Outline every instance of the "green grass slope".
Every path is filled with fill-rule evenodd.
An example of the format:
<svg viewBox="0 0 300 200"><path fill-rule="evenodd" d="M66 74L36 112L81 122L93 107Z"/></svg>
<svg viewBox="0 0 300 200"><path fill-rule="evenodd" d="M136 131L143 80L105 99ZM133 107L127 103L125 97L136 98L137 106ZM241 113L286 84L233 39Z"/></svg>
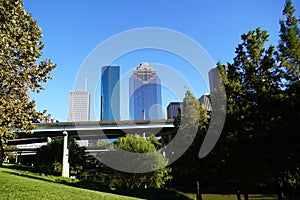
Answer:
<svg viewBox="0 0 300 200"><path fill-rule="evenodd" d="M77 188L53 182L52 181L37 177L27 176L19 171L6 168L0 168L0 200L26 200L28 199L33 200L38 199L36 200L48 199L46 200L57 199L92 200L97 200L95 199L104 200L133 200L138 198L129 197L118 195L100 192Z"/></svg>
<svg viewBox="0 0 300 200"><path fill-rule="evenodd" d="M117 188L114 190L112 190L108 187L102 184L95 181L73 179L60 177L60 176L45 175L37 172L35 168L29 166L9 164L5 164L4 168L0 168L0 188L4 178L3 174L7 174L14 175L18 177L25 177L36 180L41 180L45 182L56 184L60 186L71 186L72 189L77 188L86 189L86 191L99 191L105 194L113 194L118 197L121 197L121 199L127 199L124 197L134 197L138 199L157 200L190 200L195 198L188 197L188 195L176 190L172 189L163 188L159 189L138 189L130 190L126 188ZM98 195L96 199L118 199L107 195L103 198L101 195L97 194ZM89 199L89 195L87 198L86 196L82 197L73 192L74 199ZM4 195L4 190L2 193L0 190L0 200L2 200ZM21 183L18 187L18 190L25 188ZM54 199L64 199L64 197L60 197L55 194L58 197ZM52 196L48 198L52 200ZM8 193L12 193L9 190Z"/></svg>
<svg viewBox="0 0 300 200"><path fill-rule="evenodd" d="M34 168L26 166L16 165L10 165L6 164L4 168L0 168L0 200L36 200L45 199L50 200L55 199L87 200L91 199L96 200L131 200L136 199L159 200L189 200L197 198L195 194L190 194L188 195L175 190L164 189L129 190L124 188L119 188L113 191L106 187L104 187L95 182L83 181L83 182L76 179L62 178L63 177L45 175L38 173L34 173ZM204 194L202 194L203 200L236 200L236 195ZM250 194L250 200L275 200L277 199L275 195L266 195Z"/></svg>

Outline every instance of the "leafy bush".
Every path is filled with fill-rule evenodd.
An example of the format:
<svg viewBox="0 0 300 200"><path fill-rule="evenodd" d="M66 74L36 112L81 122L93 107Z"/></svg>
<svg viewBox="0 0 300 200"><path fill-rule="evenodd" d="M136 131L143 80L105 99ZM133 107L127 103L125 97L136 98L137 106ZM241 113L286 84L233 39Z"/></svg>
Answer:
<svg viewBox="0 0 300 200"><path fill-rule="evenodd" d="M110 177L110 181L109 186L112 187L118 186L132 188L130 189L139 188L159 188L163 186L166 182L172 178L169 174L171 172L171 168L166 168L167 162L168 162L161 153L162 152L157 151L156 147L160 146L153 142L153 137L151 140L147 140L140 136L136 135L126 135L125 137L121 137L116 143L116 146L120 148L129 152L138 153L147 153L151 152L153 154L149 154L148 160L155 161L156 168L158 168L158 170L146 173L128 173L111 169L107 170ZM127 163L120 163L120 165L124 165ZM145 161L143 164L148 165Z"/></svg>
<svg viewBox="0 0 300 200"><path fill-rule="evenodd" d="M54 139L50 143L46 145L41 147L37 152L35 161L34 165L40 170L44 173L49 174L59 175L62 170L62 163L63 143L63 139ZM85 152L85 148L81 147L77 144L75 139L71 139L69 146L69 159L71 174L77 175L90 168L94 163L96 166L97 162L92 156L87 156Z"/></svg>

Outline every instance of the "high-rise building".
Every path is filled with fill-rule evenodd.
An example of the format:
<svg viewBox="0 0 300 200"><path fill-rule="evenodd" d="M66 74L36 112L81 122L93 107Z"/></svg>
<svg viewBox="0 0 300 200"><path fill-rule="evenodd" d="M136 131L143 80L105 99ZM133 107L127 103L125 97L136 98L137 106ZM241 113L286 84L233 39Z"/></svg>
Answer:
<svg viewBox="0 0 300 200"><path fill-rule="evenodd" d="M177 117L178 115L179 110L181 110L182 112L183 106L183 102L171 102L167 107L167 118L169 119L173 119Z"/></svg>
<svg viewBox="0 0 300 200"><path fill-rule="evenodd" d="M209 77L209 81L210 91L211 92L216 89L218 88L218 69L216 68L211 69L208 73Z"/></svg>
<svg viewBox="0 0 300 200"><path fill-rule="evenodd" d="M79 91L74 91L70 92L69 110L68 119L69 122L89 121L90 117L90 112L89 114L90 106L90 97L89 92L88 92L84 90L77 90Z"/></svg>
<svg viewBox="0 0 300 200"><path fill-rule="evenodd" d="M212 108L211 103L210 94L205 94L203 95L198 99L202 106L206 111L207 112L207 116L211 116L210 115L212 111Z"/></svg>
<svg viewBox="0 0 300 200"><path fill-rule="evenodd" d="M161 104L162 106L161 87L161 81L159 77L156 73L156 70L147 63L142 62L139 66L135 68L133 74L130 78L129 83L130 111L130 115L131 119L136 120L149 120L162 119L162 109Z"/></svg>
<svg viewBox="0 0 300 200"><path fill-rule="evenodd" d="M107 121L120 120L120 86L119 82L120 78L120 67L118 66L104 66L103 68L102 66L101 85L101 107L100 120L103 121Z"/></svg>

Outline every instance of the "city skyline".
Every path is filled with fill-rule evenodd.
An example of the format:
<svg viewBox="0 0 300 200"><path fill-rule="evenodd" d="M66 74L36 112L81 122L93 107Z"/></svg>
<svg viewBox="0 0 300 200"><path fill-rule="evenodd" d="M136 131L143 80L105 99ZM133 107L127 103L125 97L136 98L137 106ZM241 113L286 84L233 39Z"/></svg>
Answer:
<svg viewBox="0 0 300 200"><path fill-rule="evenodd" d="M283 18L282 13L284 1L249 1L239 1L235 0L223 2L217 1L190 1L186 3L181 1L168 2L155 0L150 2L142 2L134 0L130 3L115 1L97 1L88 3L80 1L73 2L52 0L36 1L24 0L24 7L36 19L43 32L42 40L45 44L42 58L49 58L59 66L53 71L54 80L47 82L44 86L46 90L39 94L31 93L30 97L36 101L37 110L45 110L60 121L67 121L68 115L69 91L79 88L74 87L74 81L77 77L79 68L85 59L95 47L112 36L120 32L136 28L149 27L161 27L175 30L187 35L203 46L214 62L222 61L224 63L232 61L235 49L240 42L240 35L260 27L270 34L270 44L276 45L278 40L279 20ZM105 64L122 66L120 73L121 77L128 73L133 66L143 61L164 64L183 74L195 89L194 94L198 97L210 91L208 88L199 87L199 77L193 77L195 71L183 60L179 60L162 52L148 52L151 50L144 50L140 52L135 52L122 55L118 59ZM169 101L182 101L182 96L173 99L171 92L166 94L167 97L163 99L162 106L166 107ZM153 15L141 15L137 17L136 12L146 7L153 11ZM300 7L300 2L295 0L294 7ZM299 8L294 15L299 16ZM111 16L111 10L117 11Z"/></svg>
<svg viewBox="0 0 300 200"><path fill-rule="evenodd" d="M300 11L300 1L288 0L218 1L180 0L164 1L159 0L145 1L136 0L126 1L113 0L107 1L70 1L46 0L40 1L18 0L1 0L0 5L0 47L0 79L2 83L0 90L0 169L1 197L8 200L45 198L50 199L161 199L168 200L215 199L300 200L300 134Z"/></svg>
<svg viewBox="0 0 300 200"><path fill-rule="evenodd" d="M139 66L132 68L132 74L126 82L125 85L129 84L129 95L130 97L129 102L125 109L128 109L130 113L127 118L120 118L120 89L122 85L120 82L120 66L104 66L100 68L101 73L100 96L100 104L99 109L100 117L100 121L136 120L148 120L171 119L178 114L178 108L182 109L182 101L169 101L166 107L162 107L162 100L163 95L161 89L162 81L158 75L155 68L151 66L146 62L141 62ZM85 118L80 120L75 118L74 113L81 113L88 108L90 114L90 107L89 98L83 98L83 94L87 93L90 96L87 90L87 75L85 75L84 90L77 90L70 92L69 113L68 121L92 121L96 121L89 115L88 120ZM213 80L211 76L209 76L209 83L211 84ZM215 71L215 67L208 72ZM166 112L166 116L162 114ZM203 94L200 99L204 96Z"/></svg>

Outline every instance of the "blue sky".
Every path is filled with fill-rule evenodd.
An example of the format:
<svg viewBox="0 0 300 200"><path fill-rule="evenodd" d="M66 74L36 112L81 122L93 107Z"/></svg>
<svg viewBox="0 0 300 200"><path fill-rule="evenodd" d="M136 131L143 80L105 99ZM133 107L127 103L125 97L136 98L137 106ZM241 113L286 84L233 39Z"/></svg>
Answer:
<svg viewBox="0 0 300 200"><path fill-rule="evenodd" d="M231 62L234 55L235 48L240 41L240 35L258 27L267 30L270 35L270 43L277 46L279 27L279 19L282 19L283 0L229 0L225 1L219 0L206 1L202 0L127 0L89 0L85 1L73 0L44 0L40 1L32 0L24 0L24 8L38 20L38 25L43 29L43 36L42 40L46 45L43 51L43 58L49 58L58 65L53 72L54 79L45 84L46 90L38 94L31 94L32 98L36 100L37 109L41 110L45 109L60 121L66 121L68 114L69 92L73 90L80 68L86 59L97 46L115 34L132 29L147 27L157 27L171 29L186 35L199 43L216 64L219 60L223 63ZM183 75L184 79L188 81L196 96L199 97L208 90L194 73L193 67L183 59L169 53L156 50L134 51L121 56L111 64L121 65L121 75L129 75L133 67L138 66L140 62L156 63L157 66L164 65ZM182 100L182 95L175 94L167 88L163 93L163 108L171 101ZM296 10L299 17L300 1L293 1ZM96 97L93 105L96 111L95 119L99 108ZM163 71L161 76L166 76Z"/></svg>

